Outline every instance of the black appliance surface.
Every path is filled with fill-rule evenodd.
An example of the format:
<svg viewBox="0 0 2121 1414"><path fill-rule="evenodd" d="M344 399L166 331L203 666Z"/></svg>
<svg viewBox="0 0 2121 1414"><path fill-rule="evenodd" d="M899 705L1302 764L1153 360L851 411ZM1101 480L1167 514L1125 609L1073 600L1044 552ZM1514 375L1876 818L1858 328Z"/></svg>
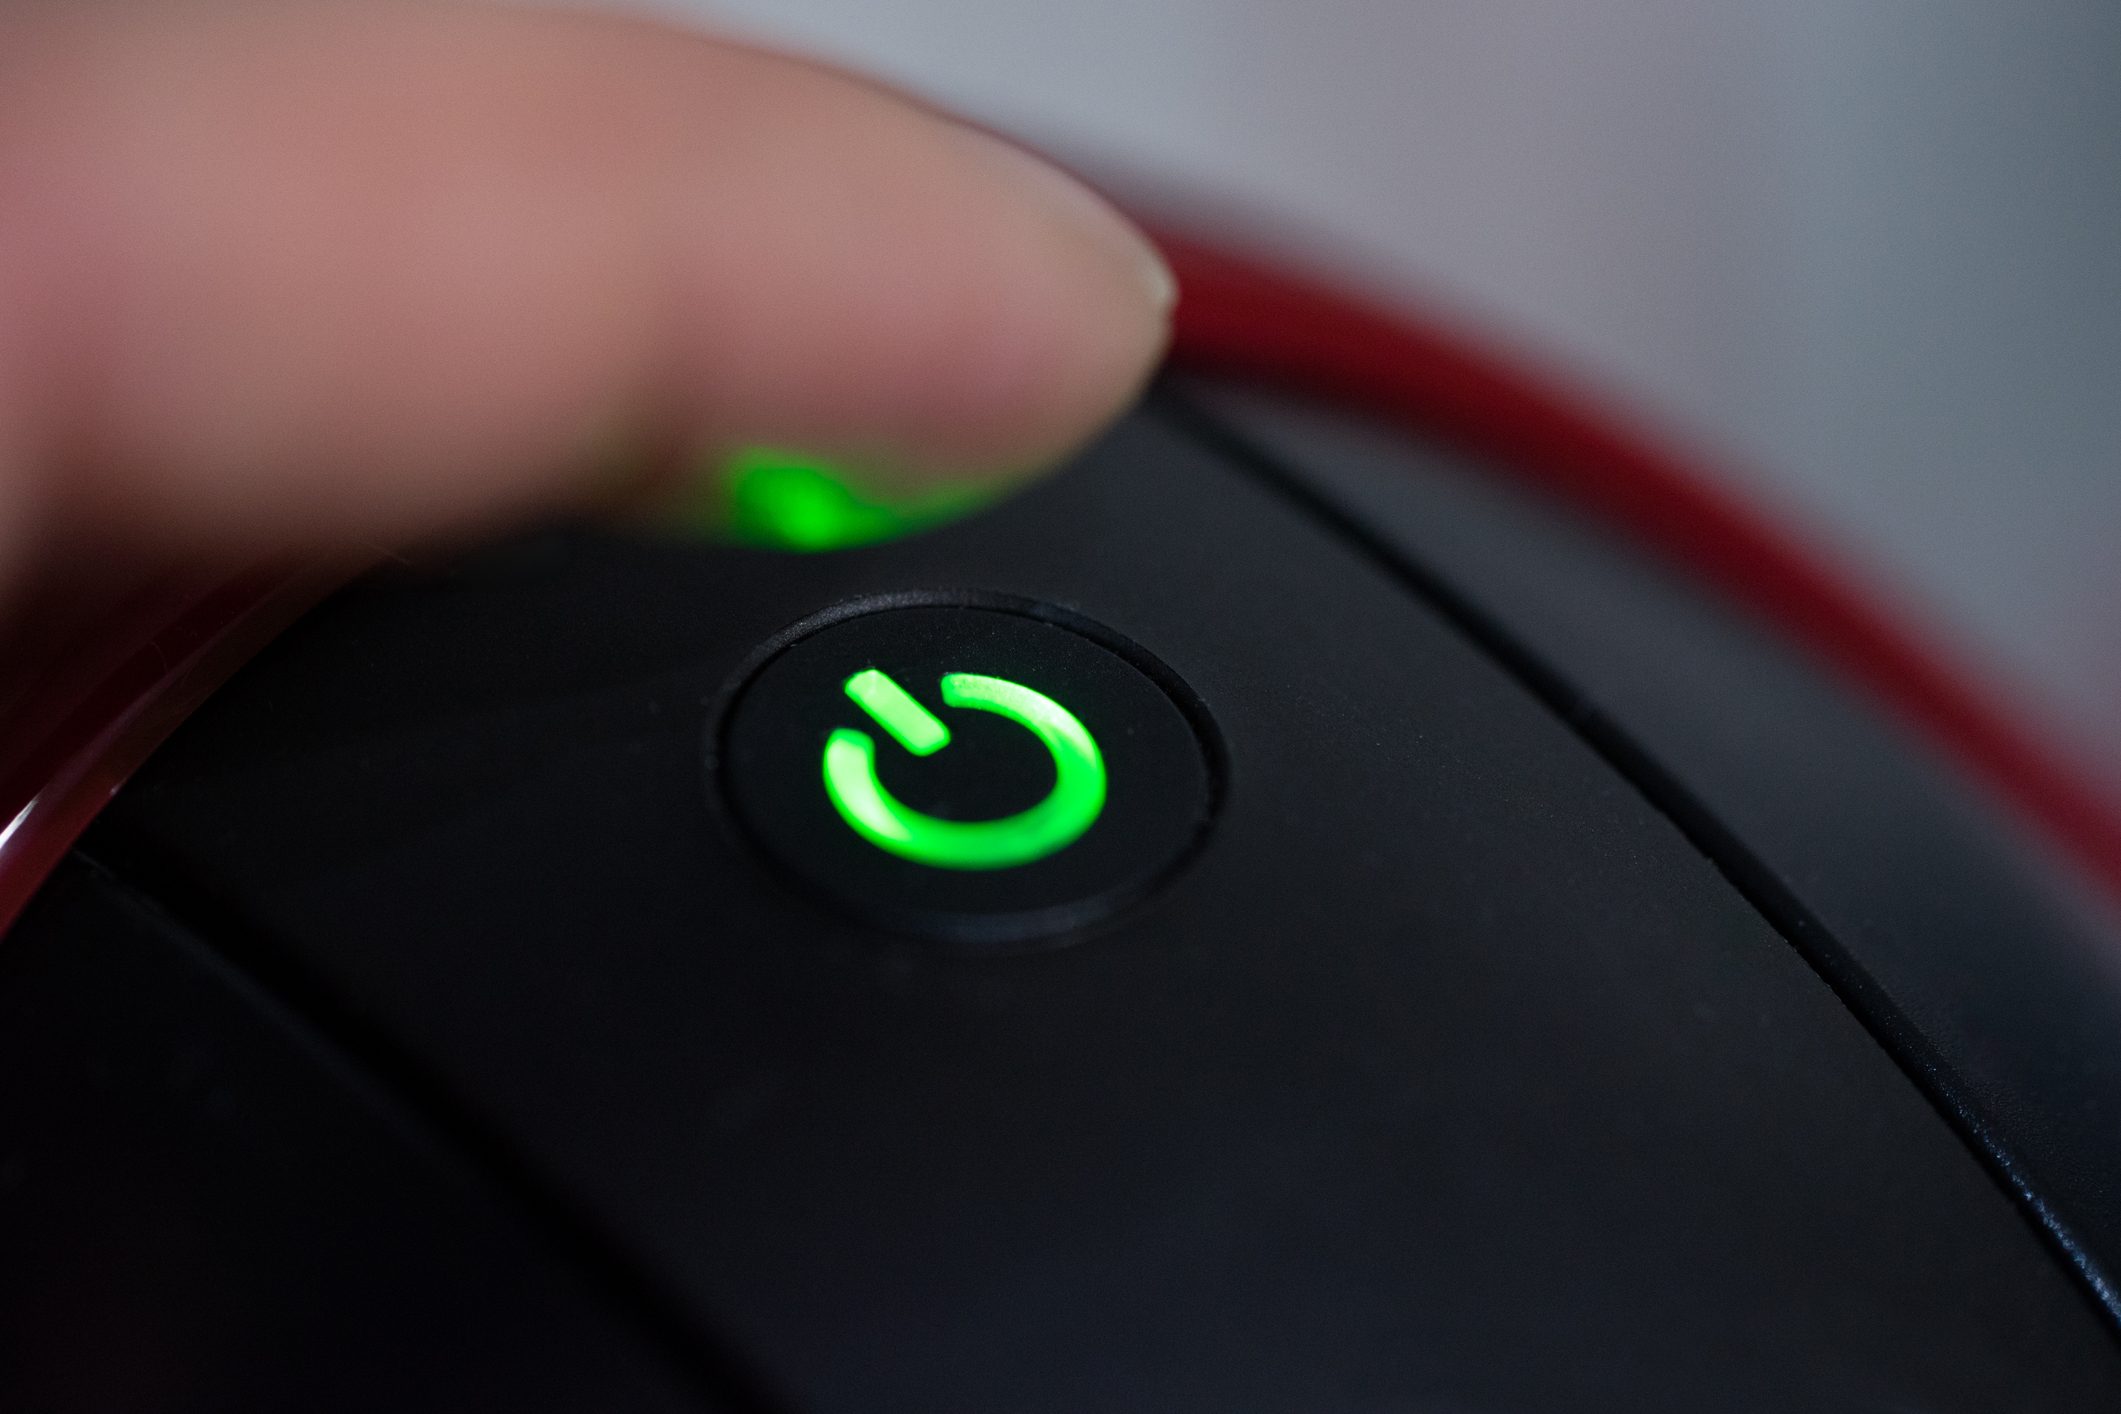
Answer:
<svg viewBox="0 0 2121 1414"><path fill-rule="evenodd" d="M78 859L246 979L250 1007L289 1007L330 1051L549 1240L553 1271L589 1285L689 1377L695 1396L784 1411L2092 1410L2121 1407L2121 1350L2035 1193L1850 987L1695 819L1645 781L1661 745L1582 718L1500 611L1348 510L1287 448L1270 466L1211 416L1158 396L1051 483L965 522L867 549L807 557L588 533L541 537L442 568L380 572L321 606L233 681L152 760L83 842ZM1098 911L1033 908L1036 935L987 946L827 898L752 836L713 745L791 630L868 602L986 603L1140 647L1188 713L1206 772L1186 849ZM94 928L47 900L4 946L26 953ZM60 1277L57 1252L0 1274L14 1299ZM1117 741L1133 719L1085 687L1083 721ZM792 750L788 791L820 789L808 756ZM1062 659L1041 690L1074 698Z"/></svg>

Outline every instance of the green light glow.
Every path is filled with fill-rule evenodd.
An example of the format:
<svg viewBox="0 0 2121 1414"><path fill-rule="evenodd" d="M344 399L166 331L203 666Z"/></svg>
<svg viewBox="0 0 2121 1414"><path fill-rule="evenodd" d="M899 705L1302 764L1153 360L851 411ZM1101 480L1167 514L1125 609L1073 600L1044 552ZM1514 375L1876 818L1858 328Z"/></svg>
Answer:
<svg viewBox="0 0 2121 1414"><path fill-rule="evenodd" d="M851 547L890 539L951 520L986 503L993 493L984 487L945 486L903 498L887 499L853 485L840 471L816 459L768 449L751 449L734 455L727 464L728 534L743 543L797 551L821 551Z"/></svg>
<svg viewBox="0 0 2121 1414"><path fill-rule="evenodd" d="M970 822L942 819L908 807L890 794L877 777L874 740L865 732L850 728L835 729L827 741L822 762L825 791L843 819L865 839L896 856L933 867L970 870L1002 869L1030 863L1064 849L1089 829L1102 812L1107 790L1106 772L1097 743L1078 718L1044 694L1009 680L956 672L940 679L945 705L997 713L1030 731L1049 751L1055 767L1055 783L1044 799L1024 811L997 819ZM849 696L855 695L855 682L874 674L858 701L897 737L899 729L870 705L872 700L885 700L888 712L902 716L895 701L874 686L878 680L924 716L927 711L882 673L872 669L847 680ZM928 716L943 736L930 751L948 742L947 727Z"/></svg>
<svg viewBox="0 0 2121 1414"><path fill-rule="evenodd" d="M927 756L947 745L950 739L949 728L883 672L871 667L852 676L844 683L844 691L914 756Z"/></svg>

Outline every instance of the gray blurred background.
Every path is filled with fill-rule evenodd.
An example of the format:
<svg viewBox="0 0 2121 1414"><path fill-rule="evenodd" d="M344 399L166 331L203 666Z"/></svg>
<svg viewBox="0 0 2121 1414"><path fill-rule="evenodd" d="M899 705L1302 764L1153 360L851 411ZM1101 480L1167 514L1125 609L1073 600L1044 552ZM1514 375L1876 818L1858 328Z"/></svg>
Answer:
<svg viewBox="0 0 2121 1414"><path fill-rule="evenodd" d="M2017 702L2121 796L2121 364L2121 6L2106 0L1075 0L664 0L662 8L859 65L1099 170L1249 212L1376 290L1409 293L1602 396L1838 551L1921 628Z"/></svg>

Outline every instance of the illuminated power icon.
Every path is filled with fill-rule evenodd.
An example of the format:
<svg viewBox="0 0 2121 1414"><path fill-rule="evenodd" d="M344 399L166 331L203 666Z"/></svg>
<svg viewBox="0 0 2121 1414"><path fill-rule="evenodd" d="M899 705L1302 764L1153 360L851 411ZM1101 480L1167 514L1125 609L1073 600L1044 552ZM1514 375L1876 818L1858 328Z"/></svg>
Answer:
<svg viewBox="0 0 2121 1414"><path fill-rule="evenodd" d="M914 809L895 798L877 777L875 741L866 731L843 727L831 732L821 764L826 792L843 820L867 841L900 858L946 870L999 870L1028 864L1056 853L1081 837L1099 818L1106 800L1106 769L1096 741L1075 715L1043 693L1003 678L951 672L940 679L941 700L948 706L994 713L1026 729L1046 747L1054 764L1055 784L1040 802L1008 816L976 821L949 820ZM845 693L905 750L925 758L949 746L950 728L887 675L873 667L854 674L843 683Z"/></svg>
<svg viewBox="0 0 2121 1414"><path fill-rule="evenodd" d="M789 885L864 928L984 950L1074 942L1102 920L1159 889L1205 835L1219 796L1205 709L1145 650L1057 608L895 596L891 602L847 605L763 657L706 733L708 776L736 823Z"/></svg>

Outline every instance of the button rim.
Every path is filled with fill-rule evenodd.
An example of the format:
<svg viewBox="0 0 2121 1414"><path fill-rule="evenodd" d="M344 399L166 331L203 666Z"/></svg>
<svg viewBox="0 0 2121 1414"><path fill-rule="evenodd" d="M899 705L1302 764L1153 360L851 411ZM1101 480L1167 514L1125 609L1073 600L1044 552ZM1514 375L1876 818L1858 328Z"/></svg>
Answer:
<svg viewBox="0 0 2121 1414"><path fill-rule="evenodd" d="M1161 892L1199 857L1228 795L1229 755L1223 736L1205 701L1182 677L1139 643L1074 609L1045 600L979 589L919 589L866 594L835 602L788 625L753 649L714 695L705 730L704 761L707 791L724 832L738 840L783 894L790 894L821 916L899 941L911 940L971 955L1001 956L1073 946L1094 936ZM738 802L727 770L728 738L738 708L752 684L786 653L825 630L875 614L923 608L972 609L1017 616L1068 632L1113 655L1147 679L1173 706L1192 733L1203 767L1203 799L1189 835L1162 866L1146 877L1065 903L1008 914L896 913L882 908L864 909L819 888L757 835Z"/></svg>

